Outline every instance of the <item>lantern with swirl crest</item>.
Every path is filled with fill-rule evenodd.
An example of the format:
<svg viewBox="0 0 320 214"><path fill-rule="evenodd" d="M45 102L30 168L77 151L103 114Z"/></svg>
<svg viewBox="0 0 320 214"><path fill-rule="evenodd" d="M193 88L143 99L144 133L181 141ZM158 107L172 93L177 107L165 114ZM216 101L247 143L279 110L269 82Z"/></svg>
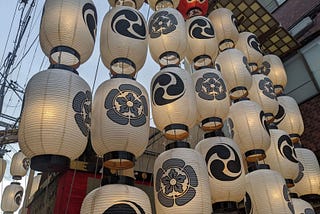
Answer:
<svg viewBox="0 0 320 214"><path fill-rule="evenodd" d="M76 68L90 57L93 49L96 35L97 17L95 6L91 0L47 0L44 6L40 29L40 42L42 50L49 58L51 64L48 70L42 71L34 75L27 84L18 135L19 145L23 153L29 158L31 158L31 168L38 171L61 171L68 168L70 161L80 156L85 149L89 134L89 128L91 121L91 100L92 98L90 86L78 74Z"/></svg>
<svg viewBox="0 0 320 214"><path fill-rule="evenodd" d="M304 200L300 199L301 198L291 196L292 203L296 214L316 214L311 204Z"/></svg>
<svg viewBox="0 0 320 214"><path fill-rule="evenodd" d="M151 9L155 11L157 11L161 9L170 8L177 8L179 4L179 1L181 0L148 0L148 3Z"/></svg>
<svg viewBox="0 0 320 214"><path fill-rule="evenodd" d="M12 182L10 185L6 186L3 192L1 202L1 210L5 213L9 213L7 214L13 213L18 210L21 204L23 196L23 187L17 182Z"/></svg>
<svg viewBox="0 0 320 214"><path fill-rule="evenodd" d="M20 150L19 152L15 153L12 158L10 168L10 173L12 176L14 180L21 180L23 176L25 176L27 173L29 169L30 161Z"/></svg>

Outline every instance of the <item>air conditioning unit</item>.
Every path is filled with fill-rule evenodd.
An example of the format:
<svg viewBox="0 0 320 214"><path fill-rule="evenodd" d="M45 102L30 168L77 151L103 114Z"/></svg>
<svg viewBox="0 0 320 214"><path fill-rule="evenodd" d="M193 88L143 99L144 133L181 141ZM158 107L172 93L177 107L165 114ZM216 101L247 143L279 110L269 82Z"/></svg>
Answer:
<svg viewBox="0 0 320 214"><path fill-rule="evenodd" d="M313 25L313 21L309 16L307 17L306 17L299 22L293 27L289 30L290 34L294 37L298 37L298 35L302 33L307 30L307 29Z"/></svg>
<svg viewBox="0 0 320 214"><path fill-rule="evenodd" d="M259 3L270 13L271 13L276 9L278 8L278 4L276 0L258 0Z"/></svg>

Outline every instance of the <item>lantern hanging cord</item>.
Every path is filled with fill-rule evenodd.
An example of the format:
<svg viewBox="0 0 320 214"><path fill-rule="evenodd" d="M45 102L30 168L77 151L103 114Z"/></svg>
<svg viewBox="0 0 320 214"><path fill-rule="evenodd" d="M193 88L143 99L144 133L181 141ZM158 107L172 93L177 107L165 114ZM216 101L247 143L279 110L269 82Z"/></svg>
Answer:
<svg viewBox="0 0 320 214"><path fill-rule="evenodd" d="M96 82L98 70L100 63L101 55L100 53L98 60L95 73L94 81L92 87L92 92L93 94L94 90Z"/></svg>
<svg viewBox="0 0 320 214"><path fill-rule="evenodd" d="M69 213L68 212L68 210L70 202L72 192L75 178L76 173L76 169L74 169L74 171L71 184L70 189L68 196L68 199L65 211L65 214Z"/></svg>

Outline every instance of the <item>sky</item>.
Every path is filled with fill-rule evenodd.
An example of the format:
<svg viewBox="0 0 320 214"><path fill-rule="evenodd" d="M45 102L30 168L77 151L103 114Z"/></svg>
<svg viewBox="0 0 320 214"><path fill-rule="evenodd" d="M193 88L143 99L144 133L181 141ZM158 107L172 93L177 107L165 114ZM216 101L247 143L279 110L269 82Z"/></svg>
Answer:
<svg viewBox="0 0 320 214"><path fill-rule="evenodd" d="M40 22L44 0L35 0L36 4L32 13L32 17L22 41L14 64L7 81L12 81L17 83L21 89L24 89L29 79L35 74L40 71L48 68L49 64L48 58L42 52L37 36L39 32ZM1 74L3 71L3 64L8 53L13 51L14 44L19 24L19 20L22 13L21 0L0 0L0 28L2 31L0 34L0 60ZM93 54L88 61L83 64L77 69L81 77L87 81L91 88L95 91L100 84L109 78L109 72L100 59L96 80L95 75L100 53L100 29L104 15L111 9L107 0L93 0L97 10L98 18L98 32ZM149 93L150 84L152 77L159 71L160 67L154 62L148 53L145 65L138 73L136 80L144 86ZM19 117L21 109L21 99L10 89L6 94L2 112L7 115L15 117ZM12 180L9 172L10 166L10 160L15 152L19 150L18 144L10 144L6 148L12 151L8 153L3 157L7 162L7 168L5 176L3 180L0 184L0 198L1 200L3 190ZM146 3L139 9L147 21L153 12ZM27 182L26 177L21 180L21 185L25 187ZM25 14L32 0L29 1L24 13ZM0 121L13 123L0 117ZM154 126L151 115L150 125ZM19 93L19 96L23 98L23 94ZM4 129L2 126L0 130Z"/></svg>

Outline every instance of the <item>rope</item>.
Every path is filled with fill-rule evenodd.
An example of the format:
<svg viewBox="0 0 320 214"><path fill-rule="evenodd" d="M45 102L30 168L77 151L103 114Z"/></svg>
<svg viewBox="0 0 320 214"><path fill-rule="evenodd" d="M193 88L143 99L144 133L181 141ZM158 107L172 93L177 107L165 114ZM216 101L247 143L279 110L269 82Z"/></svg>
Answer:
<svg viewBox="0 0 320 214"><path fill-rule="evenodd" d="M65 214L69 213L68 212L69 205L71 197L73 186L75 178L76 173L76 169L74 169L74 171L71 184L69 193L68 197L67 206L65 210Z"/></svg>
<svg viewBox="0 0 320 214"><path fill-rule="evenodd" d="M92 92L93 94L94 90L96 82L98 70L100 62L101 56L100 54L99 56L96 68L94 80L92 87Z"/></svg>

